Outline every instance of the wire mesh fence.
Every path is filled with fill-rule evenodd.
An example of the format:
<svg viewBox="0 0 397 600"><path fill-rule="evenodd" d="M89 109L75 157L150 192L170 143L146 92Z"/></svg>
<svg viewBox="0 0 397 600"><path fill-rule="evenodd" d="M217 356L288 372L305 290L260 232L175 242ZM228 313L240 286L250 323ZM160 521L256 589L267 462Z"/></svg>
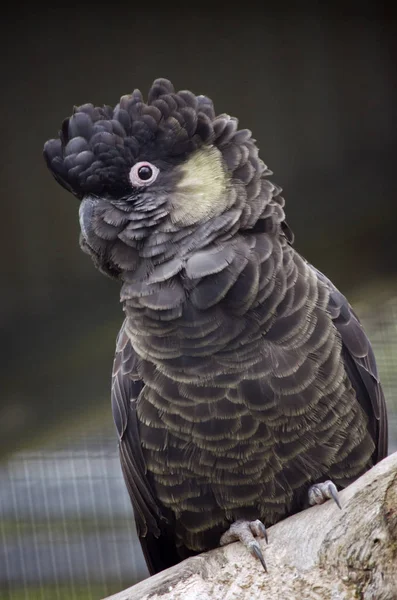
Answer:
<svg viewBox="0 0 397 600"><path fill-rule="evenodd" d="M120 469L115 432L110 419L105 425L88 430L85 424L58 444L45 447L39 451L18 453L0 469L0 600L91 600L103 598L144 578L147 574L133 522L132 511ZM397 450L397 297L387 299L380 307L360 311L374 347L388 403L390 426L390 452Z"/></svg>
<svg viewBox="0 0 397 600"><path fill-rule="evenodd" d="M110 426L66 441L60 448L15 455L0 471L0 507L1 521L0 580L3 591L0 597L15 600L22 598L55 599L98 599L132 584L147 575L133 523L132 511L121 473L113 428Z"/></svg>

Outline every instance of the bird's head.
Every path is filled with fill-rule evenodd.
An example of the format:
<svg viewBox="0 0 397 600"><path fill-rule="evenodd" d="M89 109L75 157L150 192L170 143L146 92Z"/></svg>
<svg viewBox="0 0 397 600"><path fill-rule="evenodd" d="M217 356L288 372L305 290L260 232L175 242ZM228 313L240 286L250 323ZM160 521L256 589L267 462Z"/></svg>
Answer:
<svg viewBox="0 0 397 600"><path fill-rule="evenodd" d="M49 168L57 181L80 200L81 246L89 253L100 270L117 278L126 273L132 274L145 264L143 271L173 259L176 255L183 257L212 244L222 244L237 232L257 228L282 228L284 220L283 201L279 195L280 189L265 178L270 172L258 156L258 150L249 130L237 130L237 120L225 114L216 116L211 100L204 96L197 96L188 91L175 92L171 82L158 78L152 85L146 103L138 90L121 98L115 108L105 106L100 108L87 104L75 108L72 116L64 121L58 139L49 140L44 146L44 154Z"/></svg>

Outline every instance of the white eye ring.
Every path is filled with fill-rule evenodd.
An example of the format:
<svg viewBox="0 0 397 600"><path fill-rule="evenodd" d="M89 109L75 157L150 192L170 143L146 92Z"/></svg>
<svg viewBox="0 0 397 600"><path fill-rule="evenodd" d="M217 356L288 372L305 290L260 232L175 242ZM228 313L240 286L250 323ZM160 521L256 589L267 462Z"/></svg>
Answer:
<svg viewBox="0 0 397 600"><path fill-rule="evenodd" d="M160 170L154 165L147 161L143 161L135 164L131 169L129 174L129 178L131 183L133 187L142 187L147 186L153 183L156 179Z"/></svg>

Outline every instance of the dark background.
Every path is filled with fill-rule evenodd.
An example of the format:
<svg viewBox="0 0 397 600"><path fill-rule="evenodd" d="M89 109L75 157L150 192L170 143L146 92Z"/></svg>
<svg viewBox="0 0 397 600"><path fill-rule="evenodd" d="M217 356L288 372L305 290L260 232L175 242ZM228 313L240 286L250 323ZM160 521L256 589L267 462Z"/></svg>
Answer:
<svg viewBox="0 0 397 600"><path fill-rule="evenodd" d="M112 518L112 490L115 485L124 494L117 465L117 483L109 480L106 459L113 461L116 449L109 404L109 382L115 339L122 320L117 284L101 276L78 247L78 202L52 179L42 157L43 142L56 135L64 117L69 116L75 103L116 104L120 96L138 87L145 93L155 77L169 77L176 87L212 97L217 111L238 116L241 127L253 130L263 159L274 172L273 180L284 188L289 223L296 236L296 247L348 295L370 332L388 395L390 414L396 414L397 319L397 213L396 202L397 116L396 21L384 3L376 2L338 12L337 7L260 9L248 3L237 13L231 4L220 8L180 8L171 4L117 4L67 5L66 9L17 4L3 18L1 84L1 237L2 259L1 323L2 337L0 428L0 455L9 491L0 498L0 517L7 526L3 534L4 548L19 539L19 548L4 575L9 597L19 599L18 589L29 590L32 598L36 586L64 588L57 562L34 578L18 581L18 566L26 545L17 529L25 517L15 509L15 482L25 485L24 494L46 481L39 473L33 483L28 479L32 457L40 464L56 465L56 452L63 448L62 460L72 464L74 448L84 449L85 460L101 451L105 462L95 481L109 486L108 519ZM128 560L121 575L96 577L94 568L84 573L86 584L70 567L69 582L78 581L84 598L97 598L142 575L129 576ZM29 523L35 528L34 503L43 504L47 488L45 483L42 496L30 501ZM77 497L80 493L76 475L67 474ZM80 537L80 551L89 552L84 531ZM46 518L47 535L52 533L51 509ZM94 593L85 588L88 580L100 590ZM72 534L67 530L61 544L66 547ZM103 516L90 529L97 535ZM122 518L130 519L128 501Z"/></svg>

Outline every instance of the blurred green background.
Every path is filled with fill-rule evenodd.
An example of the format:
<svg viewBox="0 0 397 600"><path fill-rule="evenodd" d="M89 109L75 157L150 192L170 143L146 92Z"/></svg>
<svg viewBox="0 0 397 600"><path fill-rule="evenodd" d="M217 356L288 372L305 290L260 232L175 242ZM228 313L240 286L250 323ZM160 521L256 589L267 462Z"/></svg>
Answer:
<svg viewBox="0 0 397 600"><path fill-rule="evenodd" d="M2 263L1 324L2 334L0 438L0 599L96 599L132 584L146 574L132 523L131 510L120 472L109 402L109 384L115 339L122 320L118 285L99 274L78 247L78 204L49 174L42 158L43 143L56 134L64 117L69 116L75 103L116 104L120 96L138 87L145 93L155 77L169 77L176 87L211 96L218 111L238 116L241 126L252 129L264 160L274 172L273 180L284 188L289 223L296 235L296 248L334 281L353 303L371 337L383 379L391 422L391 451L397 449L397 220L396 195L397 123L396 23L382 3L362 3L359 12L333 9L258 9L249 4L237 14L232 7L205 9L126 5L69 5L65 8L32 6L9 8L3 19L1 81L1 185Z"/></svg>

